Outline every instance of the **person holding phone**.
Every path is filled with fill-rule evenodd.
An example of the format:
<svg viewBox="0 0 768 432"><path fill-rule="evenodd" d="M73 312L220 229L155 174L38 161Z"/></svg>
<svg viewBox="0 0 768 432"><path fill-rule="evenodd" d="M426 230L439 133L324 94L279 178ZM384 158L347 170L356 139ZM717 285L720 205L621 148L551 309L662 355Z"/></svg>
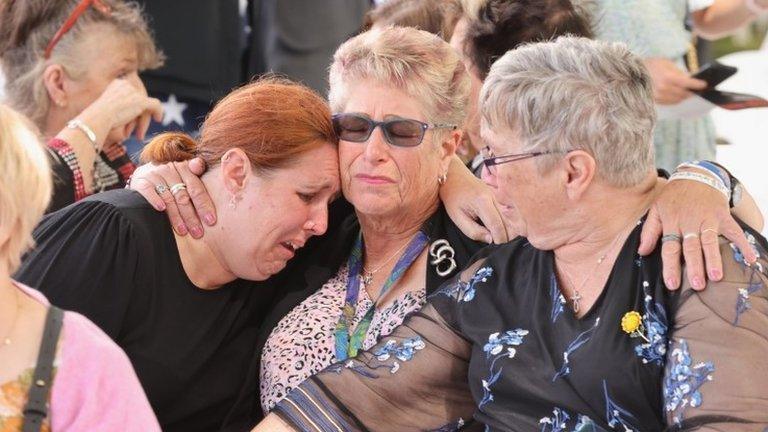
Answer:
<svg viewBox="0 0 768 432"><path fill-rule="evenodd" d="M696 71L686 65L685 56L691 49L692 32L707 39L716 39L750 22L768 9L768 0L708 0L700 1L678 0L599 0L592 5L596 39L610 41L619 41L628 45L632 51L642 56L652 78L654 98L657 105L675 105L691 97L694 92L707 88L707 82L690 76ZM713 124L708 116L690 119L660 119L654 134L654 142L657 166L670 170L686 160L715 159L715 133ZM685 22L689 17L693 27L692 31L686 29Z"/></svg>

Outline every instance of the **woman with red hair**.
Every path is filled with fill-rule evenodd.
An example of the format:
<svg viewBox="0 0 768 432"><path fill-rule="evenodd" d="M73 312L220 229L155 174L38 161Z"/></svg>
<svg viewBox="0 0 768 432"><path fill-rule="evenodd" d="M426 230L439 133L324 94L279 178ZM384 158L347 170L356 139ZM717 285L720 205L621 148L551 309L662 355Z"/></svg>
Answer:
<svg viewBox="0 0 768 432"><path fill-rule="evenodd" d="M116 190L93 196L48 216L35 231L36 248L29 254L17 276L28 285L40 287L54 305L81 312L92 320L127 352L164 431L218 430L234 403L242 385L242 377L253 355L258 319L272 299L270 290L253 289L253 281L262 281L281 270L310 237L326 232L328 203L339 191L337 148L329 108L324 100L305 86L270 77L244 86L221 100L205 120L199 141L180 133L161 134L149 143L141 156L147 161L166 162L202 157L210 169L202 179L217 204L220 220L202 241L174 233L166 217L133 190ZM162 193L177 193L183 185L162 185Z"/></svg>

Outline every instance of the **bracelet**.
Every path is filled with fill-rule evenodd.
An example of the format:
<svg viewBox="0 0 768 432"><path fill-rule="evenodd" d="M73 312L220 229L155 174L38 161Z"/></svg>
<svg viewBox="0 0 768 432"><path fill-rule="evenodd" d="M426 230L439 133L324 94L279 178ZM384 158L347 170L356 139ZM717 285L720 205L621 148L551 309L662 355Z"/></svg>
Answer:
<svg viewBox="0 0 768 432"><path fill-rule="evenodd" d="M71 129L77 129L84 133L84 135L88 138L97 154L101 151L97 145L96 136L92 129L80 120L78 119L74 119L67 122L66 126Z"/></svg>
<svg viewBox="0 0 768 432"><path fill-rule="evenodd" d="M768 6L762 6L757 4L756 0L744 0L744 5L749 11L755 15L760 16L768 13Z"/></svg>
<svg viewBox="0 0 768 432"><path fill-rule="evenodd" d="M730 191L722 182L707 175L695 172L682 171L684 172L674 172L668 181L687 180L696 181L707 185L722 193L726 199L726 201L730 201Z"/></svg>
<svg viewBox="0 0 768 432"><path fill-rule="evenodd" d="M691 162L686 162L679 165L676 169L677 170L681 168L691 168L704 170L709 172L713 174L722 182L724 186L730 190L731 188L730 174L726 171L714 163L704 160L698 160Z"/></svg>

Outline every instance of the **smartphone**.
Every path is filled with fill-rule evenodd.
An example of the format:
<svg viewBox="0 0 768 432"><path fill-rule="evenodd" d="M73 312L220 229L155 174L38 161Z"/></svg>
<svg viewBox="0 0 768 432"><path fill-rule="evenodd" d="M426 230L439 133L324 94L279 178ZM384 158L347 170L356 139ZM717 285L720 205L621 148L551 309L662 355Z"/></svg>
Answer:
<svg viewBox="0 0 768 432"><path fill-rule="evenodd" d="M692 75L693 78L704 80L708 85L708 89L714 89L719 84L736 73L738 69L735 67L725 65L715 61L703 65L698 72Z"/></svg>

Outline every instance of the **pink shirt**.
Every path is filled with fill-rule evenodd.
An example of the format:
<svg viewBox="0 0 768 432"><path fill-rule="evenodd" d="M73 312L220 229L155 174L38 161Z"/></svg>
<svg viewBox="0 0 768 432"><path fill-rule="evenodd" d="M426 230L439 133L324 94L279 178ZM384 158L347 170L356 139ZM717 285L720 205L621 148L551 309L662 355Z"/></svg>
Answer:
<svg viewBox="0 0 768 432"><path fill-rule="evenodd" d="M74 431L101 431L142 432L161 431L160 427L127 356L112 340L87 318L75 312L65 312L56 361L56 373L51 392L50 407L50 420L53 432ZM44 305L50 305L40 292L17 283L21 290Z"/></svg>

